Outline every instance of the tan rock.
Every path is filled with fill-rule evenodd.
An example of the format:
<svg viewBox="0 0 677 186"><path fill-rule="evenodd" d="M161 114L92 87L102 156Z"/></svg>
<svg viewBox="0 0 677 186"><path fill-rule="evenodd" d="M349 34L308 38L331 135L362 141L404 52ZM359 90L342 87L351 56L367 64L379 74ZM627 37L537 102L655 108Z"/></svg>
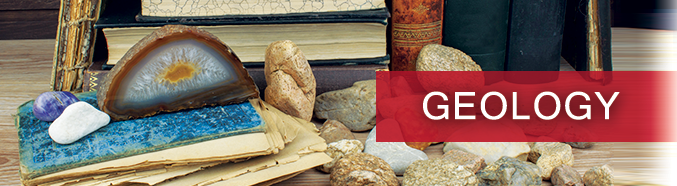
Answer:
<svg viewBox="0 0 677 186"><path fill-rule="evenodd" d="M454 48L436 44L430 44L422 48L416 62L416 71L482 71L481 67L474 62L471 57L461 51ZM453 92L460 91L478 92L484 85L484 75L480 73L464 74L445 74L452 77L444 77L445 81L440 81L440 76L436 74L424 73L417 73L418 79L422 87L428 91L440 91L453 94Z"/></svg>
<svg viewBox="0 0 677 186"><path fill-rule="evenodd" d="M340 122L336 120L333 120L329 119L325 121L320 129L320 137L322 137L328 144L334 142L336 142L343 139L355 139L355 137L353 133L346 126Z"/></svg>
<svg viewBox="0 0 677 186"><path fill-rule="evenodd" d="M330 175L330 182L332 186L360 186L365 185L392 186L396 186L399 184L394 172L386 162L379 158L373 155L364 153L353 153L345 156L341 159L337 161Z"/></svg>
<svg viewBox="0 0 677 186"><path fill-rule="evenodd" d="M606 165L593 167L584 174L583 179L585 185L598 186L612 186L613 184L613 171L611 167L607 164L604 164Z"/></svg>
<svg viewBox="0 0 677 186"><path fill-rule="evenodd" d="M470 172L475 173L482 169L482 168L486 167L486 163L484 159L480 156L470 153L459 150L453 149L451 150L446 152L441 158L442 159L448 159L462 166L470 171Z"/></svg>
<svg viewBox="0 0 677 186"><path fill-rule="evenodd" d="M557 142L535 142L528 157L529 161L533 162L542 169L541 176L544 180L550 180L553 169L558 166L563 165L573 166L574 156L573 158L572 150L570 146L566 144Z"/></svg>
<svg viewBox="0 0 677 186"><path fill-rule="evenodd" d="M444 151L448 151L454 149L460 150L481 156L484 158L487 164L491 163L495 161L504 156L515 158L526 162L530 149L526 142L446 142L444 147Z"/></svg>
<svg viewBox="0 0 677 186"><path fill-rule="evenodd" d="M315 100L316 90L316 82L312 71L302 51L291 41L286 40L284 41L277 41L272 43L266 48L264 72L267 85L265 92L265 101L282 111L290 115L295 116L310 121L312 117Z"/></svg>
<svg viewBox="0 0 677 186"><path fill-rule="evenodd" d="M364 146L362 142L358 140L352 139L344 139L339 141L330 143L327 145L327 149L325 153L334 159L330 162L329 162L317 167L318 170L328 173L330 173L335 163L346 155L349 154L361 152L364 150Z"/></svg>
<svg viewBox="0 0 677 186"><path fill-rule="evenodd" d="M344 89L327 92L317 96L314 111L317 118L324 119L331 119L339 121L352 131L364 131L372 129L376 123L376 79L355 82L352 87Z"/></svg>
<svg viewBox="0 0 677 186"><path fill-rule="evenodd" d="M433 185L457 185L461 186L468 185L478 185L479 181L473 173L461 166L448 159L432 159L430 160L417 160L409 166L404 174L402 185L404 186Z"/></svg>
<svg viewBox="0 0 677 186"><path fill-rule="evenodd" d="M580 175L575 169L567 165L561 165L553 169L551 176L551 182L553 185L562 186L584 186L584 184Z"/></svg>

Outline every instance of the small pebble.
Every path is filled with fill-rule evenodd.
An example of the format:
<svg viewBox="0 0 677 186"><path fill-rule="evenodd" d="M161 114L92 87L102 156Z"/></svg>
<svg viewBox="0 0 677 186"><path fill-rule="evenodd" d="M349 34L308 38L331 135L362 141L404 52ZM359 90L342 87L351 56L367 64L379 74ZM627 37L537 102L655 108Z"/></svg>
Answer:
<svg viewBox="0 0 677 186"><path fill-rule="evenodd" d="M470 171L448 159L433 159L429 160L417 160L409 166L404 174L402 186L407 186L430 185L443 186L447 185L452 186L478 185L479 182L476 176Z"/></svg>
<svg viewBox="0 0 677 186"><path fill-rule="evenodd" d="M596 186L612 186L613 184L613 171L611 167L607 164L604 164L606 165L593 167L584 174L583 179L585 185Z"/></svg>
<svg viewBox="0 0 677 186"><path fill-rule="evenodd" d="M442 159L448 159L462 166L467 169L473 173L475 173L482 169L482 168L486 167L486 163L484 159L480 156L470 153L459 150L453 149L451 150L446 152L441 158Z"/></svg>
<svg viewBox="0 0 677 186"><path fill-rule="evenodd" d="M556 167L564 164L565 165L573 166L574 158L571 147L567 144L556 142L536 142L533 146L529 155L529 161L533 162L542 169L541 175L544 180L550 180L552 170Z"/></svg>
<svg viewBox="0 0 677 186"><path fill-rule="evenodd" d="M332 186L359 186L368 185L391 186L395 186L399 185L398 181L393 171L387 163L381 159L370 154L362 153L353 153L345 156L336 162L335 166L330 175L330 182Z"/></svg>
<svg viewBox="0 0 677 186"><path fill-rule="evenodd" d="M555 168L554 168L551 174L551 182L553 185L562 186L584 186L584 184L580 175L575 169L567 165L561 165Z"/></svg>
<svg viewBox="0 0 677 186"><path fill-rule="evenodd" d="M106 113L102 112L85 102L79 101L67 107L64 111L50 126L48 130L50 136L56 143L63 144L69 144L74 142L100 128L107 125L110 121L110 117Z"/></svg>
<svg viewBox="0 0 677 186"><path fill-rule="evenodd" d="M389 164L397 175L402 175L410 164L417 160L427 160L428 156L423 151L407 146L405 142L376 142L376 127L374 127L368 136L365 142L365 148L364 152L370 154L374 155L382 159Z"/></svg>
<svg viewBox="0 0 677 186"><path fill-rule="evenodd" d="M35 117L43 121L53 121L61 115L67 106L79 101L72 93L64 91L54 91L50 92L46 92L39 95L35 100L33 106L33 112Z"/></svg>
<svg viewBox="0 0 677 186"><path fill-rule="evenodd" d="M328 145L330 143L339 141L343 139L355 139L355 137L353 133L346 126L340 122L336 120L333 120L329 119L325 121L320 129L320 134L318 135L324 139Z"/></svg>
<svg viewBox="0 0 677 186"><path fill-rule="evenodd" d="M363 152L364 146L361 141L353 139L344 139L339 141L330 143L327 145L327 149L325 153L334 159L330 162L329 162L317 167L318 170L328 173L330 173L335 163L346 155L354 153Z"/></svg>

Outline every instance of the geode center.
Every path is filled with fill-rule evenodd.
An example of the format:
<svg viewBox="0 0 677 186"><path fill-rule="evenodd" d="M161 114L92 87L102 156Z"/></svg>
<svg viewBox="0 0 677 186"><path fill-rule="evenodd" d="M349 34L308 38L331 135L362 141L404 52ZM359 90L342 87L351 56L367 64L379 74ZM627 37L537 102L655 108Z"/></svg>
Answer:
<svg viewBox="0 0 677 186"><path fill-rule="evenodd" d="M172 83L176 83L181 80L185 79L189 79L193 77L194 77L194 72L196 71L196 67L193 65L189 63L183 62L179 62L167 68L165 73L164 74L163 79L164 79Z"/></svg>

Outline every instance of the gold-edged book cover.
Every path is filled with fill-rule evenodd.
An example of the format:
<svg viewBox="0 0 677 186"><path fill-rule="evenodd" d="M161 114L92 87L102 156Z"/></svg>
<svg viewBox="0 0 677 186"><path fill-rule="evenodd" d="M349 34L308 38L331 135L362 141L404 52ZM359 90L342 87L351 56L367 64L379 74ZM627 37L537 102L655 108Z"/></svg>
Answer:
<svg viewBox="0 0 677 186"><path fill-rule="evenodd" d="M53 61L52 77L50 83L52 90L59 91L71 91L78 92L82 90L83 80L85 70L90 64L92 60L94 43L96 36L94 25L98 18L100 9L101 0L82 0L76 1L66 0L62 0L60 5L59 20L59 25L57 31L55 50Z"/></svg>

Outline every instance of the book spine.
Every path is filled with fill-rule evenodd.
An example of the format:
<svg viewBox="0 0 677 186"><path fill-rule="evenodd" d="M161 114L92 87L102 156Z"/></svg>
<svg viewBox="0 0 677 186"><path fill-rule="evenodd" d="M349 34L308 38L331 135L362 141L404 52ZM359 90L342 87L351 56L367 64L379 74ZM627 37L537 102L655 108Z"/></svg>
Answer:
<svg viewBox="0 0 677 186"><path fill-rule="evenodd" d="M399 0L392 2L392 32L391 47L392 51L391 56L391 69L397 71L416 71L416 60L422 47L429 44L441 44L442 40L442 25L444 0Z"/></svg>
<svg viewBox="0 0 677 186"><path fill-rule="evenodd" d="M511 71L559 71L561 49L563 32L566 1L542 1L520 0L512 0L510 17L507 54L506 61L506 70ZM557 79L557 75L550 77L541 77L537 79L530 78L541 82L549 82ZM526 79L522 77L515 77L505 76L506 80L511 81L511 79Z"/></svg>
<svg viewBox="0 0 677 186"><path fill-rule="evenodd" d="M510 28L508 39L508 49L506 65L506 70L513 71L558 71L564 23L564 12L567 1L547 1L513 0L511 7Z"/></svg>
<svg viewBox="0 0 677 186"><path fill-rule="evenodd" d="M446 0L444 7L443 39L442 44L448 46L458 49L469 55L481 67L483 71L503 71L505 62L509 10L510 4L510 0L476 0L472 1L460 0ZM485 77L486 84L489 84L503 80L503 76Z"/></svg>

